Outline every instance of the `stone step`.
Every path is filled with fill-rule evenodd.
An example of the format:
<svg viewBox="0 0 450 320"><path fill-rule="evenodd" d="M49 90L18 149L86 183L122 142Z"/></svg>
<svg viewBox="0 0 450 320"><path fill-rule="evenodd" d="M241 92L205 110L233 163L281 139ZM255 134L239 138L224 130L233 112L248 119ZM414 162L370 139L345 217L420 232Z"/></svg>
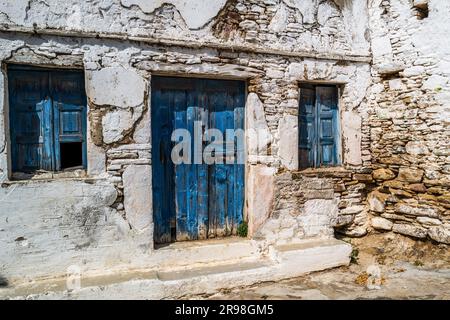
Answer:
<svg viewBox="0 0 450 320"><path fill-rule="evenodd" d="M81 284L83 288L70 292L66 292L62 283L52 286L47 283L45 294L37 292L37 287L31 292L27 291L25 286L0 291L0 297L24 297L32 293L36 294L27 297L33 299L174 299L189 295L214 294L220 290L253 285L260 282L282 280L301 276L307 273L350 264L351 245L337 240L323 240L303 241L293 244L276 246L271 248L268 255L263 256L258 252L256 243L247 240L235 241L228 240L226 244L220 241L198 244L194 247L192 243L177 244L159 250L167 250L165 257L173 255L172 259L188 259L192 264L186 265L187 261L174 265L161 264L158 268L92 278L82 279ZM185 256L190 252L195 256ZM199 263L194 259L199 259L204 263ZM177 253L184 254L181 258ZM241 253L235 252L243 249Z"/></svg>
<svg viewBox="0 0 450 320"><path fill-rule="evenodd" d="M179 242L157 249L153 254L152 261L154 261L158 269L176 269L185 266L193 267L202 266L206 264L227 263L231 263L241 261L256 260L261 258L261 254L258 249L257 242L240 238L232 237L234 238L188 242Z"/></svg>
<svg viewBox="0 0 450 320"><path fill-rule="evenodd" d="M323 270L349 264L352 250L351 245L342 241L334 239L325 240L306 240L298 243L275 246L273 249L272 258L278 261L281 267L280 273L284 274L288 274L296 277L310 272Z"/></svg>
<svg viewBox="0 0 450 320"><path fill-rule="evenodd" d="M188 279L203 276L207 276L217 274L223 274L237 272L241 272L263 268L275 265L273 261L269 259L265 260L257 261L244 262L229 264L221 264L213 266L209 266L201 267L197 268L172 271L165 271L157 272L157 278L162 281L172 281Z"/></svg>

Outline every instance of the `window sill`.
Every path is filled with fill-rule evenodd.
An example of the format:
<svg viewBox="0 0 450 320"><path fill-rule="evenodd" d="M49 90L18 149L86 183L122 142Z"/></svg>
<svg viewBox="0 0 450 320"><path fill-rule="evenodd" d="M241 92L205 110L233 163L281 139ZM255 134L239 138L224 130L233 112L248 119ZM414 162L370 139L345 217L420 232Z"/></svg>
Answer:
<svg viewBox="0 0 450 320"><path fill-rule="evenodd" d="M25 173L17 172L12 174L11 178L3 182L3 184L15 184L35 182L44 182L66 180L94 180L96 179L87 176L87 171L83 169L75 170L57 172L45 172L29 173Z"/></svg>
<svg viewBox="0 0 450 320"><path fill-rule="evenodd" d="M345 167L341 166L337 166L335 167L331 167L309 168L301 170L300 170L294 173L295 176L302 177L325 177L323 178L331 177L329 178L335 177L339 178L350 177L350 179L352 175L352 171L345 168Z"/></svg>

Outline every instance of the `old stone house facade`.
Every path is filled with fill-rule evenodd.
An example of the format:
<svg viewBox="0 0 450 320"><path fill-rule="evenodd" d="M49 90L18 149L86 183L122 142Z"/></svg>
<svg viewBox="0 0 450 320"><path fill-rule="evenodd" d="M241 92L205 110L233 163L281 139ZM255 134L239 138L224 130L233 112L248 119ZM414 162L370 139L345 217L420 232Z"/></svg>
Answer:
<svg viewBox="0 0 450 320"><path fill-rule="evenodd" d="M274 247L283 253L289 245L333 240L336 233L360 238L371 232L393 232L416 238L450 244L450 147L449 112L450 90L450 47L448 43L450 3L444 0L225 0L203 1L110 0L68 1L0 0L0 59L2 66L0 77L0 274L11 280L63 276L69 266L79 265L84 273L161 266L184 256L163 255L155 245L154 192L154 141L152 111L159 107L154 96L156 79L183 76L186 84L195 79L219 79L245 82L245 129L259 129L265 139L247 139L242 214L253 250L269 255ZM32 175L21 172L28 160L15 151L21 119L15 126L15 108L23 97L32 96L38 82L56 92L58 80L73 89L82 84L86 106L85 112L61 108L58 112L79 117L78 135L58 134L58 153L50 153L56 163ZM308 167L302 164L302 103L305 92L317 92L326 87L336 88L336 121L333 126L335 160L330 166L320 162ZM66 151L64 141L79 145L79 169L61 170ZM238 259L242 244L237 244L236 250L220 258ZM40 72L47 82L31 81ZM349 248L343 244L340 252L348 257ZM296 274L295 268L287 270L283 276ZM45 146L36 153L45 158Z"/></svg>

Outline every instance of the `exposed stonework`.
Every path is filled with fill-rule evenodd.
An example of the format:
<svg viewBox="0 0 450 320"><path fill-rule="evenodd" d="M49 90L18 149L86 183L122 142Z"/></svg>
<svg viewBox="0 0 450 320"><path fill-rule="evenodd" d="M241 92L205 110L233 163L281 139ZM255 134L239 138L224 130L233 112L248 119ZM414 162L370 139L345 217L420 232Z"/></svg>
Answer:
<svg viewBox="0 0 450 320"><path fill-rule="evenodd" d="M68 264L82 265L85 270L99 271L108 266L135 268L154 262L151 175L151 78L154 74L247 80L246 108L247 150L245 216L249 224L249 233L264 253L270 245L298 243L305 239L331 239L336 232L360 238L370 232L394 232L413 237L449 244L450 174L449 150L450 52L446 44L450 26L447 21L450 4L437 0L428 1L429 17L419 20L415 8L423 8L423 2L410 0L330 1L277 0L153 1L124 0L92 1L0 1L0 114L0 182L4 183L0 197L0 215L15 213L8 221L0 219L0 238L5 239L0 274L13 278L45 276L64 273ZM52 174L46 176L47 181L10 181L7 79L7 63L85 69L88 103L87 172L76 176L64 172L64 181ZM339 87L340 151L342 165L336 168L310 169L298 172L298 114L300 82L334 84ZM251 129L259 131L258 139L251 135ZM61 251L65 262L57 262ZM31 220L23 224L36 211Z"/></svg>
<svg viewBox="0 0 450 320"><path fill-rule="evenodd" d="M436 241L446 243L449 223L449 184L448 173L445 169L449 162L449 149L450 133L448 129L448 122L450 111L448 99L450 90L448 79L450 75L448 66L449 50L446 40L450 27L446 21L450 7L446 1L383 1L373 0L370 7L370 19L374 65L374 82L369 99L372 110L372 115L370 120L372 144L371 152L374 170L373 175L377 183L377 190L369 194L369 202L372 216L372 226L379 230L383 220L383 226L391 226L385 219L394 223L393 232L417 238L430 238ZM418 17L415 8L425 9L428 5L429 16L425 18ZM378 219L380 214L385 220Z"/></svg>

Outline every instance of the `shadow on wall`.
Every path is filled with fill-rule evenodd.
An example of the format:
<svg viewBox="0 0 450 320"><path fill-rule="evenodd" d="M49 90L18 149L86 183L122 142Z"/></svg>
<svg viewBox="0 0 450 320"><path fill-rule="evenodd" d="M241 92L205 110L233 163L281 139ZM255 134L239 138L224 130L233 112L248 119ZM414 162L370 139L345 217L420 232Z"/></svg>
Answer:
<svg viewBox="0 0 450 320"><path fill-rule="evenodd" d="M0 288L8 287L8 281L4 276L0 275Z"/></svg>

